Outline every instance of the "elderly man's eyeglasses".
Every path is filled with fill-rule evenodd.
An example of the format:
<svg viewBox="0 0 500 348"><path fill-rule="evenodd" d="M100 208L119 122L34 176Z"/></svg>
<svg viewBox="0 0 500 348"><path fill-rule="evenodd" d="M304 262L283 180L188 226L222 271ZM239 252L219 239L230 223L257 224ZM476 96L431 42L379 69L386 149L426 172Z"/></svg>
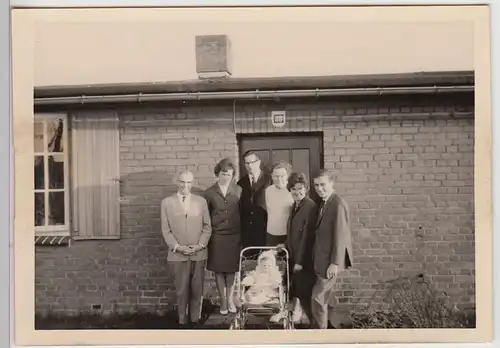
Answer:
<svg viewBox="0 0 500 348"><path fill-rule="evenodd" d="M259 161L259 159L257 159L253 161L245 161L244 163L247 165L255 163Z"/></svg>

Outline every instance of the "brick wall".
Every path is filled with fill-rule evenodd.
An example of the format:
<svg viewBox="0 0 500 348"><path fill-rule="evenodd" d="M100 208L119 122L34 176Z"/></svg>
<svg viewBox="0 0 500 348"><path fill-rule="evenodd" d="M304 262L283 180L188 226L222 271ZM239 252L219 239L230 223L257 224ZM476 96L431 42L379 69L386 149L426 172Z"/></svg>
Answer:
<svg viewBox="0 0 500 348"><path fill-rule="evenodd" d="M353 100L331 103L324 101L301 101L279 106L306 118L321 115L324 138L325 167L334 169L337 179L337 190L351 205L355 268L342 276L338 295L342 303L351 308L355 305L380 300L380 296L371 299L382 282L403 275L412 275L423 272L431 276L438 288L450 295L462 307L474 307L474 259L473 152L474 128L473 119L456 112L471 110L473 101L469 98L400 98L396 99L370 100ZM36 303L38 311L87 309L93 304L101 304L104 310L123 311L142 309L153 311L169 308L176 300L166 261L166 248L160 233L159 204L161 199L175 191L172 181L175 171L187 167L196 174L195 191L202 190L213 182L212 168L220 158L230 156L236 159L238 153L234 128L239 120L233 118L233 104L216 106L204 105L121 110L121 149L122 195L125 199L121 208L122 238L116 241L76 241L68 248L36 247ZM272 103L264 101L241 106L237 113L239 118L252 118L272 107ZM208 280L207 295L214 296L215 292Z"/></svg>
<svg viewBox="0 0 500 348"><path fill-rule="evenodd" d="M328 122L325 126L325 166L335 171L337 179L337 189L351 205L355 269L343 277L340 302L366 303L380 287L380 283L401 276L411 276L421 272L429 276L437 287L453 298L463 308L473 306L475 301L474 272L474 161L473 156L474 128L472 119L436 120L375 121L342 123ZM370 299L376 303L382 301L381 297Z"/></svg>

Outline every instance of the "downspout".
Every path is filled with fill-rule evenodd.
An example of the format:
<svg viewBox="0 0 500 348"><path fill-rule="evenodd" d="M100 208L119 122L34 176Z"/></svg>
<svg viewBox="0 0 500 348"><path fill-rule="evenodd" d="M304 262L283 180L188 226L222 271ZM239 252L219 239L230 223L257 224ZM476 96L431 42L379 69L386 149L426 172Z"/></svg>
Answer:
<svg viewBox="0 0 500 348"><path fill-rule="evenodd" d="M117 95L76 96L64 97L42 97L33 99L35 106L42 105L60 105L83 104L116 103L157 101L220 100L266 99L308 97L317 98L327 96L382 95L415 94L466 92L474 92L474 86L466 85L456 85L454 86L400 87L353 88L335 89L314 89L298 90L244 91L210 92L172 93L137 94Z"/></svg>
<svg viewBox="0 0 500 348"><path fill-rule="evenodd" d="M236 104L237 100L236 98L233 102L233 129L235 135L237 133L236 126Z"/></svg>

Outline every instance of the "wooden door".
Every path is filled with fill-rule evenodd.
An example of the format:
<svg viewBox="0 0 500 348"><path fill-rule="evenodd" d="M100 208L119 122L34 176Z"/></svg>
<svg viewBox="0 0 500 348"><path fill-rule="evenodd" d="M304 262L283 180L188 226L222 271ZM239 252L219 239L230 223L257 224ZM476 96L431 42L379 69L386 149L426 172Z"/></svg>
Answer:
<svg viewBox="0 0 500 348"><path fill-rule="evenodd" d="M319 134L295 135L271 135L267 136L257 135L244 135L240 137L239 144L240 158L246 151L251 150L255 151L260 156L262 163L267 170L270 170L272 166L276 161L283 160L291 164L293 172L301 172L305 174L310 181L310 197L316 200L318 198L314 190L312 182L312 178L317 175L322 166L323 157L322 144L322 136ZM243 161L240 161L240 170L241 176L246 174Z"/></svg>

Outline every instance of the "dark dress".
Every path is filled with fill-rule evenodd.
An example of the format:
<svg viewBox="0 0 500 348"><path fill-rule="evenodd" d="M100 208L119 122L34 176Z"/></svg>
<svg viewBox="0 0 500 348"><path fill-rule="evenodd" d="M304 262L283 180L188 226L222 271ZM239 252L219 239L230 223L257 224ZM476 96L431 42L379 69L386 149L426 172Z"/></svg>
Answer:
<svg viewBox="0 0 500 348"><path fill-rule="evenodd" d="M267 220L267 215L265 199L265 190L271 183L271 178L269 174L263 170L262 170L258 180L254 185L250 185L249 177L247 174L239 180L238 183L242 190L240 203L240 207L242 234L242 241L243 247L256 246L266 246Z"/></svg>
<svg viewBox="0 0 500 348"><path fill-rule="evenodd" d="M207 201L211 218L212 230L212 234L208 246L208 252L207 269L217 273L234 273L238 271L239 267L239 255L241 248L241 226L239 210L239 203L241 195L241 188L231 181L225 197L223 194L217 182L205 191L204 196Z"/></svg>
<svg viewBox="0 0 500 348"><path fill-rule="evenodd" d="M310 299L315 281L315 277L313 261L313 257L315 229L317 213L317 207L313 200L306 196L303 200L299 202L297 210L296 208L297 202L292 207L292 212L288 222L287 237L285 244L290 256L290 271L292 275L291 288L291 297L298 297L303 302ZM303 266L302 270L294 273L293 268L296 263Z"/></svg>

